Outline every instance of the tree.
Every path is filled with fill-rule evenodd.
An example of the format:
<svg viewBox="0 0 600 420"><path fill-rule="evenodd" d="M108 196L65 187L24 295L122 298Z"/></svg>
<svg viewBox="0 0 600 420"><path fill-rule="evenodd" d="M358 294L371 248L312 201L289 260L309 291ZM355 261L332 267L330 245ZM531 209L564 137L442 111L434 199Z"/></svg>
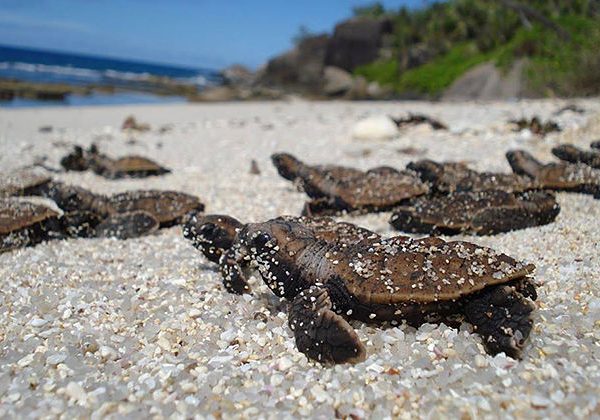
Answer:
<svg viewBox="0 0 600 420"><path fill-rule="evenodd" d="M386 10L381 2L376 2L369 5L363 6L354 7L353 12L356 17L361 17L378 18L386 14Z"/></svg>

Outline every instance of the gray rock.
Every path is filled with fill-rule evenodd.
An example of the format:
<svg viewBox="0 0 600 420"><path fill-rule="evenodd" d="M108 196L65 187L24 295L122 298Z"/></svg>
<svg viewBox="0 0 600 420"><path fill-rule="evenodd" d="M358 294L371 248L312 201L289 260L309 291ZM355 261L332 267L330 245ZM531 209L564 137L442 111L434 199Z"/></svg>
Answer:
<svg viewBox="0 0 600 420"><path fill-rule="evenodd" d="M521 98L526 96L525 91L524 74L525 60L518 60L513 66L508 73L504 74L492 63L488 62L475 67L467 72L453 83L446 91L443 95L442 100L481 100L512 99Z"/></svg>
<svg viewBox="0 0 600 420"><path fill-rule="evenodd" d="M323 92L329 96L339 96L344 94L351 90L353 86L353 79L350 73L342 69L331 66L325 67L323 75L324 79L324 83Z"/></svg>
<svg viewBox="0 0 600 420"><path fill-rule="evenodd" d="M270 60L263 69L260 70L257 79L257 84L268 87L275 87L284 88L289 91L304 93L320 93L322 88L322 78L324 67L324 60L329 38L326 34L307 38L301 41L296 47L289 51Z"/></svg>
<svg viewBox="0 0 600 420"><path fill-rule="evenodd" d="M367 64L372 62L379 58L379 51L383 44L384 36L392 32L393 28L391 20L387 19L355 18L339 23L335 28L334 33L327 46L327 50L325 60L325 65L338 67L348 71L351 71L361 65Z"/></svg>
<svg viewBox="0 0 600 420"><path fill-rule="evenodd" d="M228 85L241 86L249 86L253 83L255 75L251 70L242 65L236 64L228 67L221 71L221 75L224 79L224 83Z"/></svg>

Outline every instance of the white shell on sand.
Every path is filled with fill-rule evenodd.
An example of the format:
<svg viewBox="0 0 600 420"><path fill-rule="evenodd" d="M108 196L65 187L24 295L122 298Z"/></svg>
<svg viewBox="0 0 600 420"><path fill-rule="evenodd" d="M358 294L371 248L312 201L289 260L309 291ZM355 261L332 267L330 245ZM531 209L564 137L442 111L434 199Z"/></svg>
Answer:
<svg viewBox="0 0 600 420"><path fill-rule="evenodd" d="M352 136L357 139L366 140L381 140L394 138L399 132L398 128L391 118L385 115L379 115L375 116L371 116L363 119L357 122L352 129Z"/></svg>

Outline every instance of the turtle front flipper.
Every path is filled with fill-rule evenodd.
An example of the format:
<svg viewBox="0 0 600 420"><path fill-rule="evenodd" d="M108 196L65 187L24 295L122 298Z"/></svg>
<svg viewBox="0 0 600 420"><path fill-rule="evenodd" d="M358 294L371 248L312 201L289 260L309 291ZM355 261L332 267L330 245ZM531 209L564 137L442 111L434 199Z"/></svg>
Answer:
<svg viewBox="0 0 600 420"><path fill-rule="evenodd" d="M552 153L560 159L572 163L583 163L596 169L600 169L600 152L596 151L584 151L572 145L566 144L565 144L552 148Z"/></svg>
<svg viewBox="0 0 600 420"><path fill-rule="evenodd" d="M219 261L220 270L222 275L224 286L228 292L238 294L250 293L251 290L246 278L242 265L244 260L244 256L237 247L231 247L227 252L222 255Z"/></svg>
<svg viewBox="0 0 600 420"><path fill-rule="evenodd" d="M297 348L309 358L327 364L356 363L366 360L366 350L356 333L347 321L339 315L332 311L332 303L326 288L315 286L311 287L299 293L293 301L289 315L289 326L294 331Z"/></svg>
<svg viewBox="0 0 600 420"><path fill-rule="evenodd" d="M531 314L534 308L533 303L517 291L515 287L504 285L497 285L485 289L469 300L466 304L464 310L468 320L473 324L475 332L481 335L487 351L492 354L503 352L507 355L514 358L520 358L523 347L529 335L533 325Z"/></svg>
<svg viewBox="0 0 600 420"><path fill-rule="evenodd" d="M143 211L132 211L134 212L117 213L109 216L96 226L95 232L97 237L113 237L119 239L126 239L139 237L157 230L159 226L159 222L154 216L147 212Z"/></svg>
<svg viewBox="0 0 600 420"><path fill-rule="evenodd" d="M521 175L525 175L531 178L537 178L544 165L527 152L522 150L514 150L506 153L506 157L514 173Z"/></svg>

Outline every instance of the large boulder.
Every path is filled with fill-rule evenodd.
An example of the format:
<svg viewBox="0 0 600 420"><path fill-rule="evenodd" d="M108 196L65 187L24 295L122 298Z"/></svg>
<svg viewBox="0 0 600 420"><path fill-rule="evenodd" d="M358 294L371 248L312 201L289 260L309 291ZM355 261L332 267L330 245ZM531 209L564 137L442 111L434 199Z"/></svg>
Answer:
<svg viewBox="0 0 600 420"><path fill-rule="evenodd" d="M324 80L324 84L323 91L326 96L340 96L345 94L351 90L353 86L353 76L348 72L339 68L331 66L325 67L323 76Z"/></svg>
<svg viewBox="0 0 600 420"><path fill-rule="evenodd" d="M322 88L323 80L324 61L329 38L328 35L320 35L306 38L301 41L291 50L270 60L259 72L257 76L257 82L259 85L272 87L281 87L291 91L296 91L302 93L320 93Z"/></svg>
<svg viewBox="0 0 600 420"><path fill-rule="evenodd" d="M391 20L387 19L359 18L353 18L336 25L334 33L328 44L325 59L325 65L338 67L350 72L359 66L370 63L378 59L385 35L393 32L393 26Z"/></svg>
<svg viewBox="0 0 600 420"><path fill-rule="evenodd" d="M255 74L251 70L244 66L239 64L235 64L226 68L221 71L221 75L225 85L245 86L249 86L253 83Z"/></svg>
<svg viewBox="0 0 600 420"><path fill-rule="evenodd" d="M443 100L506 100L527 97L527 88L524 77L525 60L517 60L506 74L502 72L491 62L481 64L468 71L454 82L444 93L442 97Z"/></svg>

